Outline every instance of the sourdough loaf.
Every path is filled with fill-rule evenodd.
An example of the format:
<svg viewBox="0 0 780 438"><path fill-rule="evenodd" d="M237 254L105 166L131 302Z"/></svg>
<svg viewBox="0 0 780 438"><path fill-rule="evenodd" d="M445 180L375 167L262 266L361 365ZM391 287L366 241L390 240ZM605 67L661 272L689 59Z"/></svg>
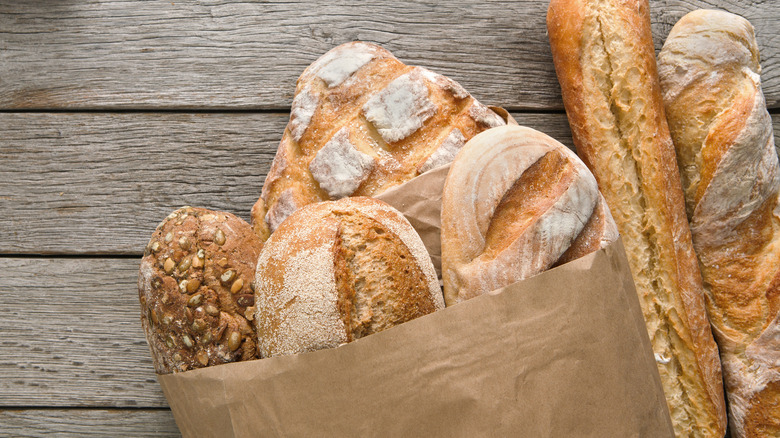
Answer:
<svg viewBox="0 0 780 438"><path fill-rule="evenodd" d="M723 436L727 428L720 362L705 310L703 285L686 217L681 183L661 97L650 25L648 0L552 0L548 10L547 23L553 58L577 152L593 172L616 222L623 240L642 307L677 436Z"/></svg>
<svg viewBox="0 0 780 438"><path fill-rule="evenodd" d="M338 199L348 196L373 196L433 168L450 162L461 146L477 133L488 128L505 124L501 117L477 101L456 82L424 68L405 65L384 48L364 42L350 42L332 49L307 68L299 78L288 124L256 205L252 208L252 226L264 240L295 210L309 203Z"/></svg>
<svg viewBox="0 0 780 438"><path fill-rule="evenodd" d="M255 279L256 311L255 325L260 337L259 344L262 357L293 354L338 346L429 313L444 307L441 290L430 258L418 235L402 214L384 202L364 197L355 197L306 205L298 210L279 226L266 243L259 257Z"/></svg>
<svg viewBox="0 0 780 438"><path fill-rule="evenodd" d="M158 374L165 374L229 362L258 358L256 335L249 321L254 317L254 297L251 284L262 243L246 222L231 214L198 208L184 207L173 212L158 226L146 248L141 264L138 284L142 324L151 349L154 367Z"/></svg>
<svg viewBox="0 0 780 438"><path fill-rule="evenodd" d="M442 196L442 271L446 304L450 305L503 287L541 272L557 264L569 261L604 247L618 237L616 226L589 170L573 152L549 136L529 128L517 126L502 126L479 134L466 143L451 165Z"/></svg>
<svg viewBox="0 0 780 438"><path fill-rule="evenodd" d="M699 10L685 15L672 29L658 58L660 79L671 133L675 144L694 244L707 289L706 302L715 337L719 345L729 406L730 428L733 437L780 436L780 202L780 166L774 144L772 125L761 88L759 54L753 28L744 18L723 11Z"/></svg>

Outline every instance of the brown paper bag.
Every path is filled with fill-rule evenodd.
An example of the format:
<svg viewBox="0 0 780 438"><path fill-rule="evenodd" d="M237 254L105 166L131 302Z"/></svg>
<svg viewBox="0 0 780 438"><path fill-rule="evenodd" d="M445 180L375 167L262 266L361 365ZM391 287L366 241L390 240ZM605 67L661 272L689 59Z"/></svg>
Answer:
<svg viewBox="0 0 780 438"><path fill-rule="evenodd" d="M587 436L673 436L669 415L636 293L622 246L619 241L605 249L497 291L330 350L223 365L158 377L181 432L186 436L470 436L543 436L560 437ZM444 167L429 172L381 196L406 214L432 252L438 255L440 196L448 168Z"/></svg>

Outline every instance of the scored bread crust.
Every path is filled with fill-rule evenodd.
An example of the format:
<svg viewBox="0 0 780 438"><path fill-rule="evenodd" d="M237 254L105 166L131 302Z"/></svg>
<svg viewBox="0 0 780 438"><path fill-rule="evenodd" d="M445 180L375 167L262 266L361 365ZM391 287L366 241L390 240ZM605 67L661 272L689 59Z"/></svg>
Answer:
<svg viewBox="0 0 780 438"><path fill-rule="evenodd" d="M485 131L472 138L459 153L451 166L442 195L442 271L446 304L451 305L511 284L604 247L619 237L616 226L590 172L575 154L551 137L530 128L515 126L504 126Z"/></svg>
<svg viewBox="0 0 780 438"><path fill-rule="evenodd" d="M552 0L548 10L547 24L554 62L577 152L593 172L620 231L639 296L675 430L677 436L723 436L727 428L720 362L705 309L701 276L693 249L676 159L665 116L658 81L647 0Z"/></svg>
<svg viewBox="0 0 780 438"><path fill-rule="evenodd" d="M373 196L431 169L448 163L467 140L483 130L506 124L505 120L475 99L455 81L426 69L403 64L388 51L374 44L356 41L340 45L326 53L307 68L298 80L290 118L260 196L251 213L251 224L264 241L289 214L306 204L350 196Z"/></svg>
<svg viewBox="0 0 780 438"><path fill-rule="evenodd" d="M779 436L780 429L780 166L774 144L772 125L761 89L759 55L753 27L744 18L723 11L699 10L685 15L672 29L659 56L659 72L670 129L675 143L695 249L699 259L705 284L709 285L706 303L720 352L729 405L730 429L733 437Z"/></svg>
<svg viewBox="0 0 780 438"><path fill-rule="evenodd" d="M138 285L142 323L152 354L154 368L159 375L230 362L257 358L257 338L250 322L254 315L254 297L251 285L262 242L253 232L248 223L229 213L189 207L182 207L172 213L158 226L146 248L141 264Z"/></svg>
<svg viewBox="0 0 780 438"><path fill-rule="evenodd" d="M444 307L442 295L432 262L419 236L402 214L384 202L363 196L306 205L294 213L271 235L259 257L255 281L256 311L255 325L259 336L260 351L263 357L293 354L334 347L424 315Z"/></svg>

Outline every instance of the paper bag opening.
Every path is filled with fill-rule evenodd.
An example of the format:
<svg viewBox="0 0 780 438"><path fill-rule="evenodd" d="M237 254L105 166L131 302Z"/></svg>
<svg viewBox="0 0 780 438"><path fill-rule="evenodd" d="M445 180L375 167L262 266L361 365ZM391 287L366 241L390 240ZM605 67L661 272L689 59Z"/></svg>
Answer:
<svg viewBox="0 0 780 438"><path fill-rule="evenodd" d="M491 294L482 296L331 350L224 365L158 377L182 433L186 436L322 436L481 436L485 434L503 436L672 436L671 422L622 244L618 241L602 250Z"/></svg>

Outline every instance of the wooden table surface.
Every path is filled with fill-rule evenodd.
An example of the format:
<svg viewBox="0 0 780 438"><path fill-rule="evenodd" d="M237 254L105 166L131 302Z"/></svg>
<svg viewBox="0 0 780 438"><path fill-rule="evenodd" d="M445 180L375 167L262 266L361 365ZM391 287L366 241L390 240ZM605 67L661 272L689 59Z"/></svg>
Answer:
<svg viewBox="0 0 780 438"><path fill-rule="evenodd" d="M390 1L286 2L73 0L31 1L0 0L0 435L23 436L61 432L67 435L166 436L179 434L154 373L139 318L137 271L142 251L157 223L182 204L231 211L247 220L286 124L296 79L306 66L335 45L352 40L372 41L385 47L406 63L425 66L455 79L484 103L508 108L519 122L538 129L572 145L544 28L547 1ZM764 91L777 134L780 128L780 0L651 0L654 38L658 50L673 24L687 12L697 8L719 8L746 16L755 26L762 57Z"/></svg>

